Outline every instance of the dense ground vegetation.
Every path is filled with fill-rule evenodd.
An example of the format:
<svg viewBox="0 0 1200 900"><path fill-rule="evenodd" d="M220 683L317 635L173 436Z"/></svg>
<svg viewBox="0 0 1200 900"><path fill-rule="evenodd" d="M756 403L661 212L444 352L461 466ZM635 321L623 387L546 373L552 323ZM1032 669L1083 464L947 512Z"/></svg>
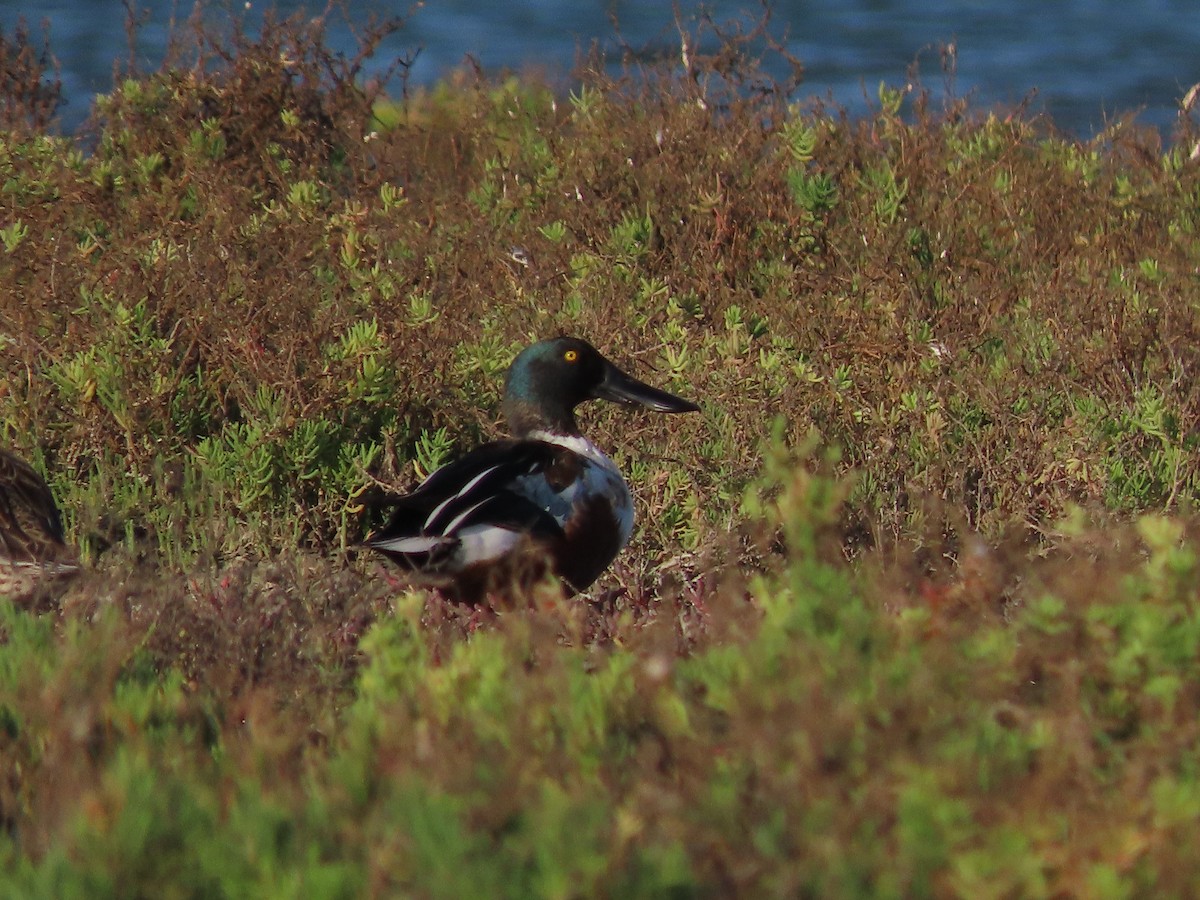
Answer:
<svg viewBox="0 0 1200 900"><path fill-rule="evenodd" d="M1110 896L1186 894L1200 877L1200 640L1196 449L1200 176L1187 115L1169 143L1125 123L1084 142L1025 118L930 106L919 93L881 89L875 115L855 121L757 90L750 63L693 54L690 71L589 72L562 93L533 80L463 76L392 101L356 86L357 70L329 57L312 25L289 23L209 49L205 63L129 80L96 104L91 142L48 132L54 97L27 39L5 42L0 165L0 439L45 472L88 569L63 595L0 605L0 888L3 896ZM586 431L612 453L636 490L639 524L633 544L587 598L564 605L547 593L475 615L400 584L391 570L353 551L386 488L403 488L455 452L497 433L501 374L520 346L556 332L583 335L635 374L701 402L703 415L668 419L597 405L582 412Z"/></svg>

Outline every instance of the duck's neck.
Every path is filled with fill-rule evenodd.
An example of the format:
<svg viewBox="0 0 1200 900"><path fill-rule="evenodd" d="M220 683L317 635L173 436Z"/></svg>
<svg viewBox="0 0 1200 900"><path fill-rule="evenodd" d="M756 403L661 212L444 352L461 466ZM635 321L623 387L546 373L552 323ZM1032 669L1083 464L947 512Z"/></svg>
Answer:
<svg viewBox="0 0 1200 900"><path fill-rule="evenodd" d="M556 412L544 408L510 395L504 399L503 409L511 434L518 438L524 438L537 431L566 435L576 435L580 432L572 409L566 409Z"/></svg>

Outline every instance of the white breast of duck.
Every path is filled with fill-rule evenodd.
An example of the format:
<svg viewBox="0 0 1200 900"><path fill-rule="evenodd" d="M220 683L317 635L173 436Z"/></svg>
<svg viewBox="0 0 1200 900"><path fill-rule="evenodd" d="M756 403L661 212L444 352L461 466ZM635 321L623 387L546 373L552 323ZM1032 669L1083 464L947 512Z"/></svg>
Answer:
<svg viewBox="0 0 1200 900"><path fill-rule="evenodd" d="M582 435L566 435L543 431L534 431L526 436L530 439L561 446L578 455L582 462L579 477L562 489L557 491L539 473L519 479L521 492L547 511L565 529L572 514L588 501L603 499L609 503L619 531L619 547L624 547L632 533L634 521L633 499L627 484L614 462L592 442Z"/></svg>

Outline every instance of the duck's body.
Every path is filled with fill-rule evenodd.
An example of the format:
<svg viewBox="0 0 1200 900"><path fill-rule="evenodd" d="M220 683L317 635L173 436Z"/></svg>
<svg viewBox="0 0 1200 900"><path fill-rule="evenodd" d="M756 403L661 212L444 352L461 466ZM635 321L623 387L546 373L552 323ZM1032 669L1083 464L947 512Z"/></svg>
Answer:
<svg viewBox="0 0 1200 900"><path fill-rule="evenodd" d="M79 569L75 555L65 542L60 514L46 483L27 462L6 451L0 449L0 595L12 598L23 597L34 591L38 583L50 578L72 574Z"/></svg>
<svg viewBox="0 0 1200 900"><path fill-rule="evenodd" d="M370 536L365 543L463 600L478 601L488 591L516 583L527 586L551 571L560 578L568 595L587 589L608 566L631 536L634 518L631 491L613 462L576 428L573 407L594 397L639 404L665 412L694 411L696 405L626 376L583 340L561 338L528 347L513 363L506 382L505 409L515 438L486 444L435 472L413 492L398 499L388 525Z"/></svg>

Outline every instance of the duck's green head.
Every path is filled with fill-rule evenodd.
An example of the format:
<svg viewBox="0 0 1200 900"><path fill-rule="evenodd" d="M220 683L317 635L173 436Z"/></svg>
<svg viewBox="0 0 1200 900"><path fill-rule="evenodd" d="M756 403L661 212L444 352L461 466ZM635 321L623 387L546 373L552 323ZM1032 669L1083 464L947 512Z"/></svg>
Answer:
<svg viewBox="0 0 1200 900"><path fill-rule="evenodd" d="M700 410L696 404L644 383L620 370L584 339L570 337L560 337L534 343L519 354L509 368L505 383L504 410L514 435L521 436L536 428L566 434L579 433L573 413L576 406L590 399L604 399L629 405L638 405L661 412L678 413Z"/></svg>

